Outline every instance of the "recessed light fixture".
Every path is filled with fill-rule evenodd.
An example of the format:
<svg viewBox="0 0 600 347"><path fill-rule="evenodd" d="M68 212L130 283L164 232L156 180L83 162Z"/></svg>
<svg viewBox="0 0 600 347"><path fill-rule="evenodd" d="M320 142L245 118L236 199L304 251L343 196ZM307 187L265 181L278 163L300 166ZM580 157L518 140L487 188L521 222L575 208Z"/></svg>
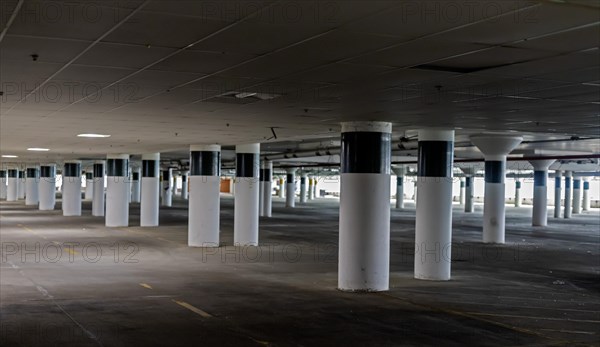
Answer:
<svg viewBox="0 0 600 347"><path fill-rule="evenodd" d="M33 147L35 148L29 148L26 150L31 151L38 151L43 152L48 151L51 149L43 148L37 148Z"/></svg>
<svg viewBox="0 0 600 347"><path fill-rule="evenodd" d="M18 158L18 156L16 155L2 155L3 158Z"/></svg>
<svg viewBox="0 0 600 347"><path fill-rule="evenodd" d="M107 138L111 136L111 135L102 134L88 133L83 133L85 134L80 134L76 135L79 137L94 138Z"/></svg>

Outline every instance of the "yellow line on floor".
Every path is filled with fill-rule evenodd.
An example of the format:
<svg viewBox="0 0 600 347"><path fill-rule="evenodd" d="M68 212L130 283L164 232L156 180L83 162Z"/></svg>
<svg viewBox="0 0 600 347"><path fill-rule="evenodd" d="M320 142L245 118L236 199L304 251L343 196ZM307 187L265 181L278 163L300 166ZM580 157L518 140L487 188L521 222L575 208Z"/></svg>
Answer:
<svg viewBox="0 0 600 347"><path fill-rule="evenodd" d="M66 247L64 248L66 252L72 255L76 255L80 253L71 248L74 248L72 247ZM56 241L53 241L51 242L59 246L62 246L61 243L60 243Z"/></svg>
<svg viewBox="0 0 600 347"><path fill-rule="evenodd" d="M45 237L47 236L41 235L37 232L33 230L22 224L17 224L18 227L20 227L26 231L30 232L36 235L40 236L44 239L48 239Z"/></svg>
<svg viewBox="0 0 600 347"><path fill-rule="evenodd" d="M209 318L213 316L210 314L185 302L181 301L173 300L172 301L185 308L205 318Z"/></svg>
<svg viewBox="0 0 600 347"><path fill-rule="evenodd" d="M152 286L149 285L145 283L139 283L139 285L145 288L149 289L153 289Z"/></svg>

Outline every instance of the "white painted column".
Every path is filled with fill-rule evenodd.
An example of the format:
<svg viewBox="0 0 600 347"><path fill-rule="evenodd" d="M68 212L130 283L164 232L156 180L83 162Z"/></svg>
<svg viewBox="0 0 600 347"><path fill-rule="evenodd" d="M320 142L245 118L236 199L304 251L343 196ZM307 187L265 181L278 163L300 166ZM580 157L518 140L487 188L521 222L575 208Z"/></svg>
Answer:
<svg viewBox="0 0 600 347"><path fill-rule="evenodd" d="M339 232L338 289L345 291L385 291L389 289L390 223L390 182L391 160L391 122L346 122L342 124L341 142L342 146L340 175L341 179L340 191Z"/></svg>
<svg viewBox="0 0 600 347"><path fill-rule="evenodd" d="M279 198L283 198L285 193L285 182L284 178L280 177L278 180L279 184L279 190L278 194Z"/></svg>
<svg viewBox="0 0 600 347"><path fill-rule="evenodd" d="M515 189L514 206L517 207L521 207L521 198L520 194L521 186L521 181L517 180L515 180Z"/></svg>
<svg viewBox="0 0 600 347"><path fill-rule="evenodd" d="M561 187L561 179L562 173L560 170L556 170L555 173L555 185L554 206L555 204L554 213L554 217L556 218L560 218L561 214L561 194L562 196Z"/></svg>
<svg viewBox="0 0 600 347"><path fill-rule="evenodd" d="M64 165L62 173L62 206L63 216L81 216L82 191L81 186L81 161L66 161Z"/></svg>
<svg viewBox="0 0 600 347"><path fill-rule="evenodd" d="M261 180L260 185L262 198L261 201L260 216L267 217L272 217L272 177L273 165L272 161L263 161L261 164L260 174L259 175Z"/></svg>
<svg viewBox="0 0 600 347"><path fill-rule="evenodd" d="M286 189L285 187L286 195L286 207L293 208L295 207L295 175L296 169L287 169L286 182Z"/></svg>
<svg viewBox="0 0 600 347"><path fill-rule="evenodd" d="M547 226L547 207L548 203L547 198L547 188L548 168L556 160L532 160L530 162L534 169L534 188L533 197L532 220L532 226Z"/></svg>
<svg viewBox="0 0 600 347"><path fill-rule="evenodd" d="M160 180L159 174L160 166L160 153L149 153L142 155L142 166L141 189L140 222L140 227L155 227L159 225L159 216Z"/></svg>
<svg viewBox="0 0 600 347"><path fill-rule="evenodd" d="M418 199L419 203L416 210L416 221L414 275L415 279L432 280L449 280L451 276L452 210L453 163L454 143L454 130L421 129L418 136L418 156L419 160L417 173L418 191Z"/></svg>
<svg viewBox="0 0 600 347"><path fill-rule="evenodd" d="M125 154L119 154L115 155L107 155L106 168L107 183L106 194L106 210L105 225L108 227L127 227L129 224L129 201L131 197L131 190L129 174L129 155Z"/></svg>
<svg viewBox="0 0 600 347"><path fill-rule="evenodd" d="M184 200L188 200L188 185L189 175L189 171L185 171L181 173L182 186L181 191L181 198Z"/></svg>
<svg viewBox="0 0 600 347"><path fill-rule="evenodd" d="M188 246L193 247L219 247L220 241L220 199L221 149L219 145L192 145L190 151L189 194L188 231Z"/></svg>
<svg viewBox="0 0 600 347"><path fill-rule="evenodd" d="M300 203L306 203L307 199L307 175L303 173L301 176L300 183Z"/></svg>
<svg viewBox="0 0 600 347"><path fill-rule="evenodd" d="M136 168L132 168L131 187L131 202L134 203L140 203L141 201L141 185L140 168L138 167L134 167Z"/></svg>
<svg viewBox="0 0 600 347"><path fill-rule="evenodd" d="M418 185L416 180L412 182L414 187L413 190L413 200L416 208L417 202L417 193Z"/></svg>
<svg viewBox="0 0 600 347"><path fill-rule="evenodd" d="M168 207L172 207L173 183L172 167L162 171L162 183L163 195L162 206Z"/></svg>
<svg viewBox="0 0 600 347"><path fill-rule="evenodd" d="M312 176L309 176L308 179L308 200L313 200L314 198L314 180Z"/></svg>
<svg viewBox="0 0 600 347"><path fill-rule="evenodd" d="M465 203L465 182L462 178L460 179L459 180L459 189L460 187L459 196L459 203L460 205L464 205Z"/></svg>
<svg viewBox="0 0 600 347"><path fill-rule="evenodd" d="M0 199L2 200L6 200L7 194L7 171L5 170L0 170Z"/></svg>
<svg viewBox="0 0 600 347"><path fill-rule="evenodd" d="M490 134L471 136L471 141L485 155L485 186L484 209L483 242L488 243L505 243L505 180L506 156L522 142L522 137L509 135L497 135Z"/></svg>
<svg viewBox="0 0 600 347"><path fill-rule="evenodd" d="M404 177L406 169L403 164L398 166L393 166L392 169L396 177L396 202L395 209L404 209L404 181L405 177Z"/></svg>
<svg viewBox="0 0 600 347"><path fill-rule="evenodd" d="M234 244L241 246L248 246L246 245L258 246L259 238L259 175L260 143L254 143L256 144L236 145L236 166L235 189L234 216Z"/></svg>
<svg viewBox="0 0 600 347"><path fill-rule="evenodd" d="M85 172L86 181L85 196L85 200L93 200L93 187L94 189L93 182L93 172L89 171Z"/></svg>
<svg viewBox="0 0 600 347"><path fill-rule="evenodd" d="M38 184L39 204L38 208L41 211L55 210L56 195L56 166L53 164L44 164L40 166L40 179Z"/></svg>
<svg viewBox="0 0 600 347"><path fill-rule="evenodd" d="M565 171L565 184L564 207L564 212L563 217L569 219L567 218L571 218L572 210L572 190L571 186L572 178L572 172L570 171Z"/></svg>
<svg viewBox="0 0 600 347"><path fill-rule="evenodd" d="M104 180L105 172L105 161L96 161L93 166L93 173L92 171L93 179L93 186L92 209L92 216L101 217L105 216L105 184Z"/></svg>
<svg viewBox="0 0 600 347"><path fill-rule="evenodd" d="M313 196L315 199L320 197L320 194L318 188L318 176L314 176L313 179Z"/></svg>
<svg viewBox="0 0 600 347"><path fill-rule="evenodd" d="M25 173L27 173L23 170L19 170L18 173L18 200L22 200L25 199L26 193L26 189L25 184L26 180Z"/></svg>
<svg viewBox="0 0 600 347"><path fill-rule="evenodd" d="M26 175L27 173L25 187L26 192L25 197L25 204L29 206L33 206L38 205L39 201L39 189L38 185L40 176L38 167L28 167L26 170Z"/></svg>
<svg viewBox="0 0 600 347"><path fill-rule="evenodd" d="M581 178L579 177L575 177L574 175L573 180L573 197L572 210L572 214L580 214L581 212L581 204L582 200L581 191Z"/></svg>
<svg viewBox="0 0 600 347"><path fill-rule="evenodd" d="M19 182L18 173L18 169L9 168L8 170L7 185L7 201L17 201L18 199L18 184L19 186L18 180Z"/></svg>
<svg viewBox="0 0 600 347"><path fill-rule="evenodd" d="M584 177L583 180L583 211L589 211L590 209L590 205L589 186L589 181L587 177Z"/></svg>
<svg viewBox="0 0 600 347"><path fill-rule="evenodd" d="M464 213L472 213L474 210L474 176L476 175L477 171L475 167L461 167L461 171L465 174L465 201L464 208L465 206Z"/></svg>

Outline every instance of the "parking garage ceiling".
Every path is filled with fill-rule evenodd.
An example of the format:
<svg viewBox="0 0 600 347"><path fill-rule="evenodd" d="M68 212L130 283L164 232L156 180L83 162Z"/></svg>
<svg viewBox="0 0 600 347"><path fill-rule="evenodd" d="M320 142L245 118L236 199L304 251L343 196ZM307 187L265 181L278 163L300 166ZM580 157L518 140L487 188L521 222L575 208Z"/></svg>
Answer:
<svg viewBox="0 0 600 347"><path fill-rule="evenodd" d="M545 142L524 147L560 152L600 153L600 2L596 1L196 1L125 1L77 2L2 0L0 11L0 153L18 155L22 161L104 157L106 153L185 152L190 144L217 143L226 147L241 143L261 142L274 151L297 149L303 142L337 140L342 120L373 120L393 122L395 139L414 134L415 129L427 126L457 128L457 142L468 141L468 135L489 131L524 133L526 140L597 138L592 140ZM92 139L76 137L82 133L110 134L109 138ZM27 152L28 147L50 148L48 153Z"/></svg>

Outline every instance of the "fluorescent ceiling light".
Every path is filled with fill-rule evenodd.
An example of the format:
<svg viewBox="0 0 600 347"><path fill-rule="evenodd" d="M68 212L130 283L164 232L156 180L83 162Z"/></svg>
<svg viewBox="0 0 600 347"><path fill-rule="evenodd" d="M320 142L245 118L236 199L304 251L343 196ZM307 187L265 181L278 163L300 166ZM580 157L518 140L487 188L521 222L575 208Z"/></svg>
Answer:
<svg viewBox="0 0 600 347"><path fill-rule="evenodd" d="M43 148L29 148L26 150L31 151L48 151L51 149Z"/></svg>
<svg viewBox="0 0 600 347"><path fill-rule="evenodd" d="M16 155L2 155L3 158L18 158L18 156Z"/></svg>
<svg viewBox="0 0 600 347"><path fill-rule="evenodd" d="M94 138L107 138L111 136L111 135L100 134L88 133L83 133L85 134L80 134L76 135L79 137Z"/></svg>

